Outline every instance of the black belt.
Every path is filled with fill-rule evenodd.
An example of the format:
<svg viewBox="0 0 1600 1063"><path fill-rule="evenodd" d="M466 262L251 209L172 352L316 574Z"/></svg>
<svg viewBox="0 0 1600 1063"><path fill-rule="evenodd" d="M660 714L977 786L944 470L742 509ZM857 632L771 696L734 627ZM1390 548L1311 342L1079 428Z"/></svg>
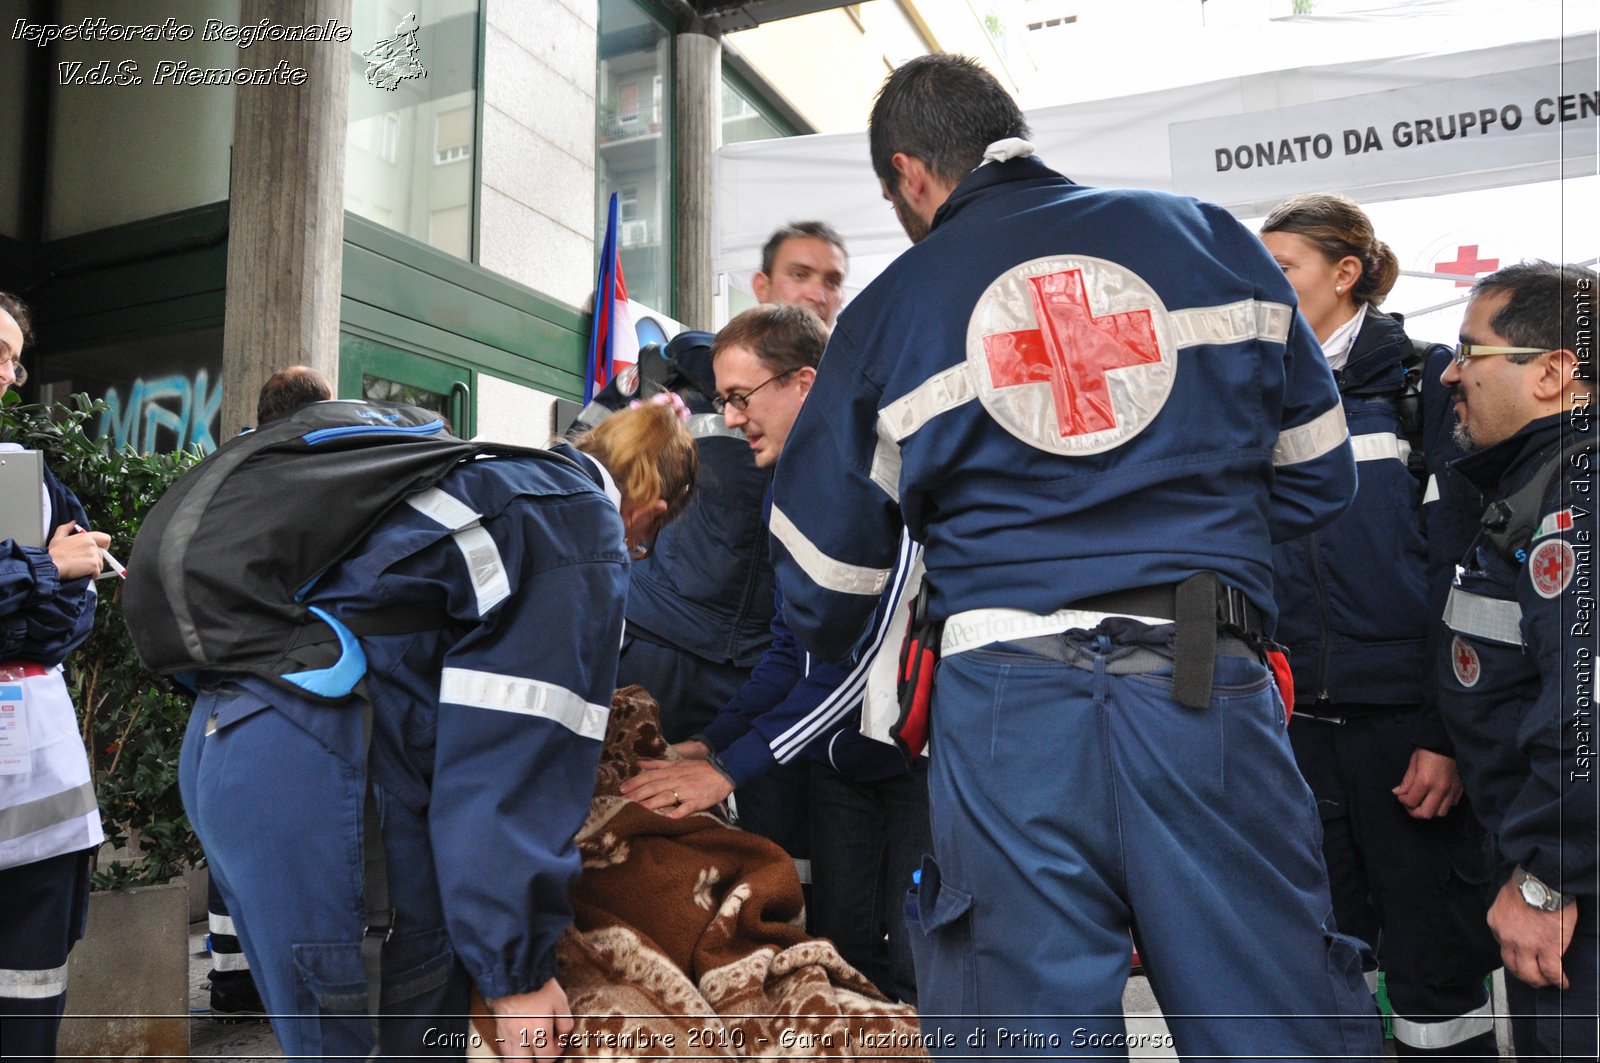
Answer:
<svg viewBox="0 0 1600 1063"><path fill-rule="evenodd" d="M1264 618L1260 610L1252 604L1240 590L1216 581L1213 574L1203 573L1182 584L1169 584L1107 593L1071 603L1064 608L1120 615L1152 617L1174 621L1179 620L1178 592L1195 579L1210 576L1215 585L1215 619L1217 628L1246 636L1259 636L1265 634ZM1199 600L1204 609L1204 597Z"/></svg>
<svg viewBox="0 0 1600 1063"><path fill-rule="evenodd" d="M1221 583L1213 572L1201 572L1179 583L1109 593L1071 603L1070 608L1113 614L1167 619L1176 622L1172 687L1174 700L1190 708L1208 707L1212 687L1219 630L1255 642L1266 634L1263 614L1239 590Z"/></svg>

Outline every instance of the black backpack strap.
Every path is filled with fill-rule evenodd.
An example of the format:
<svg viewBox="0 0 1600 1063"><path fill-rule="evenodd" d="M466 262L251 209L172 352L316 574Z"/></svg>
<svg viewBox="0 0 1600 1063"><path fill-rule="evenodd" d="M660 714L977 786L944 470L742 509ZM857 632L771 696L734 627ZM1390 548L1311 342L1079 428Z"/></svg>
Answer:
<svg viewBox="0 0 1600 1063"><path fill-rule="evenodd" d="M1403 383L1394 400L1395 407L1402 434L1410 446L1406 462L1409 471L1420 481L1425 483L1428 477L1424 439L1424 420L1422 406L1422 379L1429 354L1438 345L1413 339L1411 343L1411 353L1403 359L1404 373Z"/></svg>
<svg viewBox="0 0 1600 1063"><path fill-rule="evenodd" d="M1489 504L1481 518L1484 536L1505 558L1520 564L1525 558L1526 548L1543 516L1544 500L1555 477L1577 456L1594 453L1597 441L1590 439L1576 444L1553 455L1540 466L1524 486L1505 498Z"/></svg>
<svg viewBox="0 0 1600 1063"><path fill-rule="evenodd" d="M364 776L363 824L362 834L365 925L360 950L368 997L369 1021L373 1039L373 1047L369 1059L379 1059L381 1049L382 949L393 933L396 913L391 905L386 862L381 832L381 818L373 786L370 760L374 710L364 679L355 688L361 705Z"/></svg>

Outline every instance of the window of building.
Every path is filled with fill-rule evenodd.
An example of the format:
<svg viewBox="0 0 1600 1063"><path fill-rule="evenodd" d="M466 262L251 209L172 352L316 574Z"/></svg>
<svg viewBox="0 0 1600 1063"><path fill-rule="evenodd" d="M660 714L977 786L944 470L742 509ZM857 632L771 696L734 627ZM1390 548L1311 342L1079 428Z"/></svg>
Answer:
<svg viewBox="0 0 1600 1063"><path fill-rule="evenodd" d="M474 114L470 107L453 110L435 115L435 145L434 161L437 166L470 158L473 137Z"/></svg>
<svg viewBox="0 0 1600 1063"><path fill-rule="evenodd" d="M419 0L397 16L391 5L373 0L354 0L351 22L352 66L346 160L346 209L451 254L470 259L474 189L472 164L476 134L479 3L474 0Z"/></svg>
<svg viewBox="0 0 1600 1063"><path fill-rule="evenodd" d="M792 131L781 126L765 113L753 97L741 85L730 79L726 71L723 76L722 97L722 143L728 144L754 140L775 138L789 135Z"/></svg>
<svg viewBox="0 0 1600 1063"><path fill-rule="evenodd" d="M619 193L619 242L623 271L631 298L666 313L671 313L671 224L672 182L671 61L672 35L664 12L642 0L599 0L597 143L597 245L604 235L611 192Z"/></svg>

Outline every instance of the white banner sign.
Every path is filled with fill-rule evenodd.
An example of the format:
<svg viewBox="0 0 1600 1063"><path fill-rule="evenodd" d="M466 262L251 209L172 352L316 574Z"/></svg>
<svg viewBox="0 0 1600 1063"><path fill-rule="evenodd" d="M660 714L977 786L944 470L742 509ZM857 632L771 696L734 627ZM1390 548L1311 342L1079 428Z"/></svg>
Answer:
<svg viewBox="0 0 1600 1063"><path fill-rule="evenodd" d="M1353 96L1329 101L1174 124L1170 129L1173 187L1180 192L1227 205L1269 203L1294 192L1321 189L1357 190L1372 185L1388 186L1455 173L1512 170L1533 167L1553 168L1545 177L1561 176L1554 167L1593 167L1600 110L1593 59Z"/></svg>

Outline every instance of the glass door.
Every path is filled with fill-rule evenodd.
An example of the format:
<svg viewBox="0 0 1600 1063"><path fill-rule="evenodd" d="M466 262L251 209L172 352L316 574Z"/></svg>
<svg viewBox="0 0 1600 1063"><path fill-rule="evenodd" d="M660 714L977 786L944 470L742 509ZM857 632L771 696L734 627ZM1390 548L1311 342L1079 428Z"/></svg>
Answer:
<svg viewBox="0 0 1600 1063"><path fill-rule="evenodd" d="M424 355L346 333L341 335L339 396L404 403L432 411L444 417L452 432L462 438L469 438L475 433L476 410L471 389L473 371Z"/></svg>

